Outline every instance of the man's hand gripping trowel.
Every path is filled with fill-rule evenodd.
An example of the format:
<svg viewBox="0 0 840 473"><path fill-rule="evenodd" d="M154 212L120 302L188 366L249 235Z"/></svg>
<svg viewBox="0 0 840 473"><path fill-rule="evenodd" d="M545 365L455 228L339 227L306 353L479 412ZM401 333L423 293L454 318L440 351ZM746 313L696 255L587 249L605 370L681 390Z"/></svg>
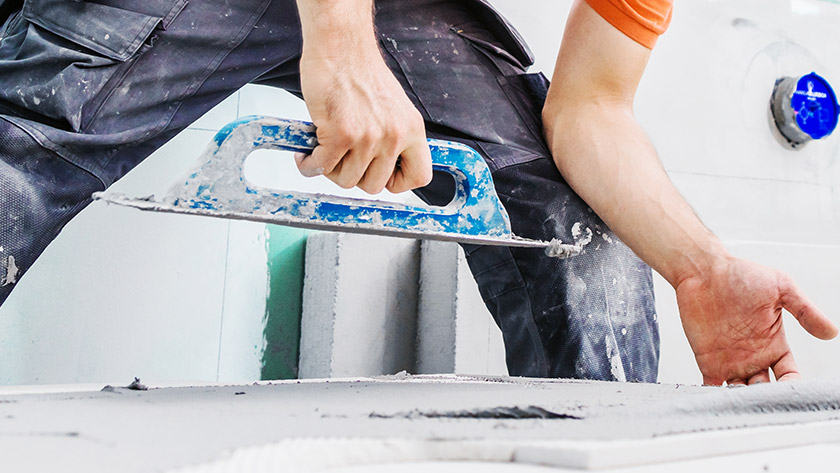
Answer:
<svg viewBox="0 0 840 473"><path fill-rule="evenodd" d="M508 215L498 199L490 172L481 156L466 145L436 140L429 140L434 169L452 174L456 184L454 199L447 206L416 206L319 194L300 193L259 187L248 182L244 175L244 163L252 151L259 149L276 149L310 153L318 143L312 123L253 115L238 120L220 130L187 177L175 184L161 200L152 197L132 198L113 193L95 193L94 199L145 210L238 219L305 228L409 238L441 240L484 245L544 248L549 256L562 258L579 254L581 247L562 243L556 239L549 242L525 239L512 234Z"/></svg>

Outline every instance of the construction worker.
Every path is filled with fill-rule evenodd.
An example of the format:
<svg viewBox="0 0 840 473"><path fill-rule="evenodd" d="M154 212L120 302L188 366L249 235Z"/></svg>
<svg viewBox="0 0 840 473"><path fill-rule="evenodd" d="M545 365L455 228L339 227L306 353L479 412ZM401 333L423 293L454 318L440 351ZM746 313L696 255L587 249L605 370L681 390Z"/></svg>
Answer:
<svg viewBox="0 0 840 473"><path fill-rule="evenodd" d="M551 87L542 75L525 72L534 59L517 32L483 0L297 0L210 0L188 3L184 0L0 0L0 15L6 19L0 33L0 209L0 302L64 225L90 202L90 195L107 187L213 106L248 82L279 86L303 97L318 129L319 145L310 156L296 156L303 175L323 175L345 188L356 186L370 193L415 190L430 203L448 200L446 179L433 178L426 136L458 141L477 149L492 170L497 191L510 216L514 233L527 238L573 240L584 247L584 254L567 260L549 259L538 250L463 246L485 302L502 331L511 375L647 381L656 381L659 343L650 267L661 273L676 290L682 322L706 384L752 383L799 376L782 327L782 307L790 311L805 329L818 338L834 338L838 329L807 300L787 275L731 256L716 237L706 229L670 183L652 147L632 115L633 97L655 41L669 24L671 0L577 0L570 12Z"/></svg>

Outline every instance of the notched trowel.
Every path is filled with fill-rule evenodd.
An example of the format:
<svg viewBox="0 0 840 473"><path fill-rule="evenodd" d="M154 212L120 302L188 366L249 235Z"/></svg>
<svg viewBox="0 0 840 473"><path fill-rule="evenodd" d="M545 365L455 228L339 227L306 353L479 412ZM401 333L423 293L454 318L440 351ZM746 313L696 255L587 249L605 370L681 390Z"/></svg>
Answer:
<svg viewBox="0 0 840 473"><path fill-rule="evenodd" d="M187 177L175 184L161 200L152 197L134 198L114 193L95 193L94 199L145 210L198 215L263 222L294 227L410 238L440 240L485 245L544 248L549 256L564 258L581 253L581 247L562 243L556 239L549 242L525 239L512 234L508 215L497 197L490 172L480 155L466 145L436 140L429 140L434 169L452 174L456 184L454 199L446 206L416 206L319 194L300 193L259 187L249 182L244 175L244 163L252 151L259 149L277 149L291 151L310 152L317 144L315 128L311 123L260 116L252 116L237 120L220 130Z"/></svg>

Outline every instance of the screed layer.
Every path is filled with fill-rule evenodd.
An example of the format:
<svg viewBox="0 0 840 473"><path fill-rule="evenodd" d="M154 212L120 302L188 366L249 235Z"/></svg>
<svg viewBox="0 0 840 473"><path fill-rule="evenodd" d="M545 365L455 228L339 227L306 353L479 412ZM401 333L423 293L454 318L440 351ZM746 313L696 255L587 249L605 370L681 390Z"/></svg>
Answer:
<svg viewBox="0 0 840 473"><path fill-rule="evenodd" d="M486 452L509 459L551 457L550 463L579 467L603 466L609 455L592 455L619 441L632 445L652 441L702 433L708 438L757 428L831 426L833 430L819 432L822 441L837 441L838 427L830 421L840 418L840 386L828 383L788 383L729 389L690 386L447 376L397 376L343 380L265 383L255 385L150 389L146 391L118 389L103 392L14 395L0 396L0 443L4 465L14 467L9 471L105 471L159 471L216 461L239 449L281 442L316 442L320 439L340 439L348 445L376 445L373 451L391 452L383 444L402 445L413 454L419 451ZM773 445L762 445L760 436L752 436L751 449L799 445L807 438L801 435L771 436Z"/></svg>

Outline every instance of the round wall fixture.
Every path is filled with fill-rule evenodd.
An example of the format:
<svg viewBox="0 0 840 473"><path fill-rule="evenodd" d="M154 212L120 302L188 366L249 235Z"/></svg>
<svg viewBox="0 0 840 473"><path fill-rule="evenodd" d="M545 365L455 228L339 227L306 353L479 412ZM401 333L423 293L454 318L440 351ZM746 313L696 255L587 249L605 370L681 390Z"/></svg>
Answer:
<svg viewBox="0 0 840 473"><path fill-rule="evenodd" d="M795 146L803 144L811 140L816 140L824 138L831 134L837 126L840 109L836 95L831 86L824 78L813 72L800 77L785 77L777 80L771 100L771 109L775 122L783 136Z"/></svg>

